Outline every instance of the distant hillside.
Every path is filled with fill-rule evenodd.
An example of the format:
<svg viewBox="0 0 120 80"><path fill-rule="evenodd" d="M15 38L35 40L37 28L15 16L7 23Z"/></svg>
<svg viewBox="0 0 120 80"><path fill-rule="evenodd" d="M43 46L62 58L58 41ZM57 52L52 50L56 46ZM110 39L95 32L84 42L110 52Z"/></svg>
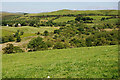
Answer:
<svg viewBox="0 0 120 80"><path fill-rule="evenodd" d="M53 11L53 12L45 12L45 13L29 13L28 16L43 16L43 15L68 15L68 14L78 15L78 14L86 14L87 15L87 14L95 14L95 15L98 15L99 14L99 15L118 15L118 11L117 10L67 10L68 9L58 10L58 11ZM10 13L10 12L1 12L0 15L2 14L2 17L6 17L7 16L8 17L8 16L21 16L24 15L24 13ZM1 16L0 17L1 17Z"/></svg>
<svg viewBox="0 0 120 80"><path fill-rule="evenodd" d="M17 18L23 16L23 13L15 13L5 12L1 12L0 14L0 18L2 18L4 20L5 19L9 20L15 18Z"/></svg>
<svg viewBox="0 0 120 80"><path fill-rule="evenodd" d="M2 14L2 17L9 16L20 16L24 14L22 13L15 13L5 12L1 12L0 15Z"/></svg>
<svg viewBox="0 0 120 80"><path fill-rule="evenodd" d="M74 14L74 15L81 14L95 14L108 15L118 15L118 14L117 10L70 10L62 9L64 10L60 10L51 12L42 13L38 13L28 14L28 16L36 16L49 15L61 15Z"/></svg>

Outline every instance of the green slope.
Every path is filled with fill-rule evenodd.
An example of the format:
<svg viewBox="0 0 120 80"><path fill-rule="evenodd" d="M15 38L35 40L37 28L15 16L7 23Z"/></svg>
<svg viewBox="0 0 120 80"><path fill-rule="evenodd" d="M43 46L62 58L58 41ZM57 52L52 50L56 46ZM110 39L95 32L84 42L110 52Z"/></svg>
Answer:
<svg viewBox="0 0 120 80"><path fill-rule="evenodd" d="M68 49L54 50L41 51L25 53L8 54L4 54L2 57L2 77L5 78L45 78L48 76L50 76L52 78L71 78L69 77L76 78L114 78L118 77L118 46L116 45L114 46L108 46L90 47L85 47Z"/></svg>
<svg viewBox="0 0 120 80"><path fill-rule="evenodd" d="M118 11L116 10L70 10L62 9L64 10L60 10L51 12L42 13L38 13L28 14L28 16L36 16L49 15L60 15L73 14L100 14L107 15L105 14L112 15L118 15Z"/></svg>
<svg viewBox="0 0 120 80"><path fill-rule="evenodd" d="M62 17L57 19L56 19L52 22L65 22L73 20L75 20L76 17Z"/></svg>
<svg viewBox="0 0 120 80"><path fill-rule="evenodd" d="M2 26L2 28L0 28L1 31L2 29L2 36L12 35L14 33L18 30L23 31L25 34L24 35L26 34L27 35L31 34L29 35L36 35L34 34L38 32L42 33L46 30L50 32L52 32L57 29L59 28L57 27L46 27L48 26L44 27L41 27L39 28L27 26L17 27L12 27ZM25 36L25 37L26 37L27 36Z"/></svg>

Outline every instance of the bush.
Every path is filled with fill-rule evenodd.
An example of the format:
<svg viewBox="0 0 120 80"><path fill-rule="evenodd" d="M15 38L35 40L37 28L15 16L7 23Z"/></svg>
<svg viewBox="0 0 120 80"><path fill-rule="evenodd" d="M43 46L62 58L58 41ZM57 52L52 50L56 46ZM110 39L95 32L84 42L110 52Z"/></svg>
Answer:
<svg viewBox="0 0 120 80"><path fill-rule="evenodd" d="M54 45L53 49L61 49L65 48L65 45L63 43L59 42L58 42Z"/></svg>
<svg viewBox="0 0 120 80"><path fill-rule="evenodd" d="M32 39L30 42L29 40L28 47L29 48L33 51L42 50L46 50L48 48L46 44L41 37L39 37Z"/></svg>
<svg viewBox="0 0 120 80"><path fill-rule="evenodd" d="M86 38L86 44L88 47L92 46L92 41L91 37L87 37L89 38Z"/></svg>
<svg viewBox="0 0 120 80"><path fill-rule="evenodd" d="M19 31L18 29L16 33L15 33L14 37L18 37L19 35Z"/></svg>
<svg viewBox="0 0 120 80"><path fill-rule="evenodd" d="M9 36L9 38L8 38L10 42L15 41L14 37L13 36Z"/></svg>
<svg viewBox="0 0 120 80"><path fill-rule="evenodd" d="M37 35L41 34L39 33L41 32L37 32Z"/></svg>
<svg viewBox="0 0 120 80"><path fill-rule="evenodd" d="M101 20L102 21L106 19L105 17L102 17Z"/></svg>
<svg viewBox="0 0 120 80"><path fill-rule="evenodd" d="M2 37L2 43L10 42L15 41L14 37L10 35L11 36L6 36Z"/></svg>
<svg viewBox="0 0 120 80"><path fill-rule="evenodd" d="M80 40L73 38L75 39L73 39L69 42L73 45L71 46L80 47L85 47L86 45L84 40Z"/></svg>
<svg viewBox="0 0 120 80"><path fill-rule="evenodd" d="M20 35L23 35L25 33L22 31L21 30Z"/></svg>
<svg viewBox="0 0 120 80"><path fill-rule="evenodd" d="M54 34L59 34L60 32L60 30L54 30Z"/></svg>
<svg viewBox="0 0 120 80"><path fill-rule="evenodd" d="M52 47L53 46L52 42L46 41L48 42L45 42L48 47Z"/></svg>
<svg viewBox="0 0 120 80"><path fill-rule="evenodd" d="M21 33L18 29L14 36L14 37L18 38L16 37L23 35L24 33L22 30Z"/></svg>
<svg viewBox="0 0 120 80"><path fill-rule="evenodd" d="M48 31L44 31L44 36L48 36L49 31L48 33Z"/></svg>
<svg viewBox="0 0 120 80"><path fill-rule="evenodd" d="M2 38L0 36L0 45L2 42Z"/></svg>
<svg viewBox="0 0 120 80"><path fill-rule="evenodd" d="M16 46L14 46L14 51L15 53L19 53L24 52L21 48L20 50L20 47Z"/></svg>
<svg viewBox="0 0 120 80"><path fill-rule="evenodd" d="M38 27L35 23L33 26L34 27Z"/></svg>
<svg viewBox="0 0 120 80"><path fill-rule="evenodd" d="M7 44L7 46L1 50L3 50L3 53L8 54L14 53L14 48L13 44Z"/></svg>
<svg viewBox="0 0 120 80"><path fill-rule="evenodd" d="M64 48L70 48L70 43L69 42L65 42L64 44Z"/></svg>
<svg viewBox="0 0 120 80"><path fill-rule="evenodd" d="M21 40L20 36L19 35L16 39L16 42L20 42Z"/></svg>
<svg viewBox="0 0 120 80"><path fill-rule="evenodd" d="M112 41L111 40L110 45L117 45L119 43L116 41Z"/></svg>
<svg viewBox="0 0 120 80"><path fill-rule="evenodd" d="M24 52L21 48L20 50L20 47L16 46L13 46L13 44L7 44L7 46L6 47L2 49L4 54L9 54L13 53Z"/></svg>

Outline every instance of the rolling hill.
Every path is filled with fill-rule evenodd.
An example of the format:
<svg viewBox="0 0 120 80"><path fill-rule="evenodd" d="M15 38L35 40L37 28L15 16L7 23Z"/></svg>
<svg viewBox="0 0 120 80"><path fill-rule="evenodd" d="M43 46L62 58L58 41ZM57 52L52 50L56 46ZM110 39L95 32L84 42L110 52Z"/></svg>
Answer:
<svg viewBox="0 0 120 80"><path fill-rule="evenodd" d="M47 78L49 75L51 79L52 78L118 78L118 46L116 45L114 46L107 46L89 47L84 47L68 49L61 49L42 51L30 52L24 53L8 54L4 54L2 58L2 77L5 78Z"/></svg>
<svg viewBox="0 0 120 80"><path fill-rule="evenodd" d="M96 14L107 15L105 14L112 15L118 15L118 11L116 10L70 10L64 9L62 10L55 11L51 12L41 13L36 13L28 14L28 16L36 16L49 15L62 15L73 14L77 15L78 14Z"/></svg>

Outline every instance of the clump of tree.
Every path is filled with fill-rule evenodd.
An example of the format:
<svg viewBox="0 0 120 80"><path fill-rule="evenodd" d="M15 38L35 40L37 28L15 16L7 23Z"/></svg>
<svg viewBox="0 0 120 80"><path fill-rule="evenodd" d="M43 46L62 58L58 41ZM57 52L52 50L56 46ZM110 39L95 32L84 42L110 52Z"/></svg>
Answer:
<svg viewBox="0 0 120 80"><path fill-rule="evenodd" d="M16 42L20 42L21 40L20 36L17 36L16 41Z"/></svg>
<svg viewBox="0 0 120 80"><path fill-rule="evenodd" d="M46 29L44 32L44 36L48 36L49 34L49 33Z"/></svg>
<svg viewBox="0 0 120 80"><path fill-rule="evenodd" d="M20 42L21 41L21 37L19 37L25 33L22 31L20 32L18 29L14 36L16 38L16 42Z"/></svg>
<svg viewBox="0 0 120 80"><path fill-rule="evenodd" d="M81 39L81 40L74 38L75 39L70 40L71 45L75 47L85 47L86 46L85 41Z"/></svg>
<svg viewBox="0 0 120 80"><path fill-rule="evenodd" d="M44 50L48 49L48 47L44 41L43 42L43 38L39 37L38 37L36 38L35 38L30 41L29 42L27 46L30 50L31 51L35 51Z"/></svg>
<svg viewBox="0 0 120 80"><path fill-rule="evenodd" d="M90 23L92 23L93 18L87 17L76 17L75 20L79 22Z"/></svg>
<svg viewBox="0 0 120 80"><path fill-rule="evenodd" d="M88 47L91 46L98 46L111 45L117 45L118 43L118 32L116 31L112 31L110 32L99 32L93 35L86 38L86 44Z"/></svg>
<svg viewBox="0 0 120 80"><path fill-rule="evenodd" d="M40 35L40 32L35 33L38 35Z"/></svg>
<svg viewBox="0 0 120 80"><path fill-rule="evenodd" d="M53 48L54 49L62 49L67 47L61 42L56 42Z"/></svg>
<svg viewBox="0 0 120 80"><path fill-rule="evenodd" d="M22 36L24 33L23 31L17 30L17 31L14 35L14 37Z"/></svg>
<svg viewBox="0 0 120 80"><path fill-rule="evenodd" d="M7 44L7 46L6 47L2 49L4 54L9 54L13 53L24 52L22 49L19 48L21 47L15 46L12 44Z"/></svg>
<svg viewBox="0 0 120 80"><path fill-rule="evenodd" d="M108 19L117 18L114 16L110 17L106 17L108 18L103 17L102 16L101 21L108 20Z"/></svg>
<svg viewBox="0 0 120 80"><path fill-rule="evenodd" d="M47 41L45 42L48 48L53 47L53 42L51 41Z"/></svg>
<svg viewBox="0 0 120 80"><path fill-rule="evenodd" d="M102 16L101 21L103 21L107 18L103 17Z"/></svg>

